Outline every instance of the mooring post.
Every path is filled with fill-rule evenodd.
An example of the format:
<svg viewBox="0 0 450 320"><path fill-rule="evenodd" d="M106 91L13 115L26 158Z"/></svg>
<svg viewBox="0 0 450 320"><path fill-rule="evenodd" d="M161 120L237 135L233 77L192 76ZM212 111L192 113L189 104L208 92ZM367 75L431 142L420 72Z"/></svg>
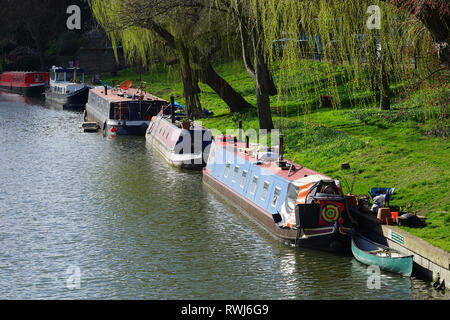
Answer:
<svg viewBox="0 0 450 320"><path fill-rule="evenodd" d="M175 116L174 107L175 107L174 103L175 103L174 99L174 95L172 94L170 98L171 102L171 119L172 123L175 123Z"/></svg>
<svg viewBox="0 0 450 320"><path fill-rule="evenodd" d="M245 146L246 144L246 149L250 148L249 147L249 141L250 137L247 133L246 135L246 142Z"/></svg>

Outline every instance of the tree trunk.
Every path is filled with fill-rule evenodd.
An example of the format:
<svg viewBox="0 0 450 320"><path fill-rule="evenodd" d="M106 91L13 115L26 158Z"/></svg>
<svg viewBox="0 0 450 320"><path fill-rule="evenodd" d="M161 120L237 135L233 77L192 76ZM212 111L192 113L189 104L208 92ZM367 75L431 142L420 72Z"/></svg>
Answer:
<svg viewBox="0 0 450 320"><path fill-rule="evenodd" d="M262 63L256 62L256 81L255 85L257 102L258 115L259 125L260 129L264 129L271 130L274 128L272 120L270 105L270 99L269 90L267 90L267 79L265 78L266 74L264 73L264 69L261 64Z"/></svg>
<svg viewBox="0 0 450 320"><path fill-rule="evenodd" d="M390 110L390 102L391 92L389 84L389 77L387 73L386 66L385 68L384 62L381 62L380 81L381 79L380 96L380 109L383 110Z"/></svg>
<svg viewBox="0 0 450 320"><path fill-rule="evenodd" d="M202 69L199 74L200 78L200 81L206 84L211 87L228 106L232 113L244 111L254 107L249 103L237 92L217 73L209 62L202 65Z"/></svg>
<svg viewBox="0 0 450 320"><path fill-rule="evenodd" d="M177 41L177 45L180 58L180 62L182 78L184 90L185 103L187 111L189 117L196 118L201 117L202 113L200 101L198 96L200 92L200 89L198 85L198 77L195 71L191 66L191 61L188 48L184 44L182 41Z"/></svg>
<svg viewBox="0 0 450 320"><path fill-rule="evenodd" d="M450 57L449 36L448 32L450 24L450 18L447 14L443 16L439 14L439 9L431 9L428 7L424 11L421 16L421 20L426 27L429 31L434 42L434 49L437 53L439 62L441 66L445 66L446 68L450 68Z"/></svg>
<svg viewBox="0 0 450 320"><path fill-rule="evenodd" d="M440 65L450 69L450 49L448 32L450 24L450 16L444 12L442 12L442 8L438 5L434 8L429 6L426 2L422 4L421 12L418 17L429 31L434 42L433 46L436 51ZM397 7L411 11L413 9L408 1L396 1L395 3ZM388 2L388 0L383 1Z"/></svg>
<svg viewBox="0 0 450 320"><path fill-rule="evenodd" d="M178 52L179 58L175 63L180 63L182 70L186 68L192 70L189 66L182 66L187 63L185 62L190 60L190 53L195 63L199 66L198 80L210 86L221 98L228 106L231 112L238 112L254 107L249 103L226 82L213 68L208 57L203 56L198 50L192 48L189 54L187 47L177 44L177 40L165 29L150 19L146 27L154 31L163 39L164 39L167 45ZM185 92L190 91L197 92L196 97L189 100L198 101L198 105L200 106L200 102L198 99L198 94L200 90L198 87L198 83L196 83L196 88L185 88ZM193 107L199 112L201 112L201 107ZM189 83L190 82L187 77L185 82ZM183 79L183 84L185 83Z"/></svg>
<svg viewBox="0 0 450 320"><path fill-rule="evenodd" d="M270 106L270 88L273 82L268 76L269 74L267 66L265 62L263 54L260 47L257 44L257 39L254 39L255 59L256 82L255 83L257 103L258 115L260 129L264 129L271 130L274 128L272 118Z"/></svg>
<svg viewBox="0 0 450 320"><path fill-rule="evenodd" d="M274 128L272 118L270 106L270 94L276 93L276 88L266 63L259 37L261 34L259 29L255 30L256 26L250 33L250 29L244 19L240 19L240 24L241 44L243 52L243 59L248 73L254 81L256 95L259 125L260 129L272 130ZM253 65L251 62L253 54Z"/></svg>
<svg viewBox="0 0 450 320"><path fill-rule="evenodd" d="M274 127L273 125L271 112L270 107L270 98L268 94L262 90L255 85L256 89L256 93L258 113L259 128L262 129L272 130Z"/></svg>

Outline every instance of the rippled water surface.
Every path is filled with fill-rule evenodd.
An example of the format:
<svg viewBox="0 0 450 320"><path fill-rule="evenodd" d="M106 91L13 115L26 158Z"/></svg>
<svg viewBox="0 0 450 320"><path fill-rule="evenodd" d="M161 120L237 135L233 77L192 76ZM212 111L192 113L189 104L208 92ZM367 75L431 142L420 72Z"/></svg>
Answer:
<svg viewBox="0 0 450 320"><path fill-rule="evenodd" d="M278 241L220 200L201 184L201 173L177 170L169 166L147 146L143 137L117 137L113 139L81 131L82 114L73 112L51 109L16 95L0 94L0 299L438 299L447 298L429 288L430 284L415 278L407 278L382 272L380 289L369 289L367 268L352 258L291 247ZM80 271L80 282L73 281Z"/></svg>

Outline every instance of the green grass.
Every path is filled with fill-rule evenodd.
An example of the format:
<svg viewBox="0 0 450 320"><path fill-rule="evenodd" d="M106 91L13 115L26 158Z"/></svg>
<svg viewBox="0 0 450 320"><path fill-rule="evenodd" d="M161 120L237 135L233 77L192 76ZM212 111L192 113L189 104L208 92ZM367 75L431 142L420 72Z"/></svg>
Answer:
<svg viewBox="0 0 450 320"><path fill-rule="evenodd" d="M296 162L332 177L354 181L353 194L367 194L372 187L396 187L391 205L402 213L409 212L426 216L429 223L425 228L405 228L409 232L422 238L430 243L450 252L450 182L450 153L448 117L448 89L444 82L431 82L422 89L402 94L402 84L397 84L395 89L397 93L390 111L381 112L370 98L370 92L362 91L351 93L344 78L338 78L338 90L343 107L339 109L319 108L319 94L306 96L284 93L271 98L274 124L286 135L286 158L295 159ZM202 106L214 112L214 116L201 120L205 126L224 132L229 129L236 129L239 120L243 120L243 130L259 128L256 109L243 114L230 114L226 105L208 86L201 85L202 92L200 96ZM177 79L177 74L169 73L162 65L141 76L147 83L148 91L168 100L173 93L177 101L183 105L182 84ZM216 70L223 77L252 104L256 103L253 83L240 62L228 62L216 65ZM304 65L316 72L315 77L325 81L330 75L324 72L321 63L308 61ZM297 72L299 80L304 86L304 91L314 92L316 83L301 76L303 66L299 65ZM120 80L130 79L136 81L137 75L128 70L121 70L115 79ZM341 171L340 164L349 162L351 167L350 173ZM283 83L283 88L294 88L295 84ZM275 72L275 79L278 85L281 78ZM103 80L110 81L111 77L103 76ZM345 192L351 191L343 184Z"/></svg>

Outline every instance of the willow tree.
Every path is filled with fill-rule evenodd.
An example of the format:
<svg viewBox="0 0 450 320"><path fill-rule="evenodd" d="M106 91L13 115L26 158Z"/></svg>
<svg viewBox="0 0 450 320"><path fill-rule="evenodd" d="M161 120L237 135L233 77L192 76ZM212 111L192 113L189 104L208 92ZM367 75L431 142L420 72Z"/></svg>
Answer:
<svg viewBox="0 0 450 320"><path fill-rule="evenodd" d="M231 28L228 32L235 32L239 34L240 42L240 47L242 51L242 58L249 76L254 80L259 124L260 129L265 129L270 130L274 128L272 118L270 103L270 96L277 95L277 89L274 83L268 60L265 54L267 44L265 42L261 13L259 7L252 4L255 0L211 0L211 4L223 11L227 12Z"/></svg>
<svg viewBox="0 0 450 320"><path fill-rule="evenodd" d="M210 11L206 1L180 0L90 0L90 4L95 17L108 34L115 48L121 43L127 60L131 62L138 58L144 62L176 56L180 70L184 91L185 103L190 116L198 117L202 114L199 96L200 90L199 81L209 85L224 101L229 107L231 112L238 112L252 106L226 82L212 67L212 57L220 43L217 36L220 32L219 24L211 24L205 19L215 13Z"/></svg>
<svg viewBox="0 0 450 320"><path fill-rule="evenodd" d="M385 1L367 0L348 1L344 0L322 0L312 1L286 0L280 1L269 0L265 1L252 1L253 6L257 7L261 13L265 43L270 43L285 34L292 35L290 41L286 41L281 60L280 76L283 83L295 84L296 93L306 101L313 101L317 96L326 94L332 97L333 107L342 105L338 88L339 77L346 79L349 85L346 89L349 96L355 98L359 92L372 92L366 97L367 103L375 103L377 93L380 98L380 108L387 109L390 105L391 92L390 84L401 79L426 74L432 69L437 69L437 60L431 55L432 41L431 34L425 30L423 24L417 20L411 21L407 12ZM307 64L300 78L297 73L297 66L307 59L311 59L311 51L315 46L324 60L323 67L328 75L325 80L318 77L316 64ZM371 25L370 7L381 10L375 19L379 19L380 24ZM270 62L278 58L272 46L266 46L266 55ZM315 92L305 90L305 78L315 82ZM415 56L423 57L418 69L413 68Z"/></svg>

